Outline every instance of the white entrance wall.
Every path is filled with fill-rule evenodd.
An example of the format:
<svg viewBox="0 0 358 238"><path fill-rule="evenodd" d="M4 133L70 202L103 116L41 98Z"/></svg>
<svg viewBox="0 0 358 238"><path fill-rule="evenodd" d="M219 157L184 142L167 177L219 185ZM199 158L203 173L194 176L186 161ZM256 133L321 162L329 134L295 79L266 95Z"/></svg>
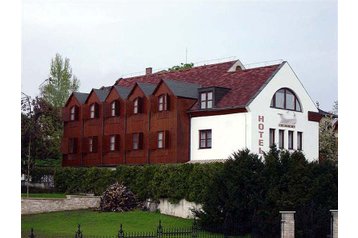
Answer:
<svg viewBox="0 0 358 238"><path fill-rule="evenodd" d="M275 129L275 141L277 145L278 143L279 129L284 130L284 148L288 149L288 132L289 130L293 131L293 149L297 149L297 132L302 132L303 137L302 144L303 153L306 155L306 159L311 161L318 159L319 145L319 122L308 121L308 111L319 112L303 86L287 62L286 62L270 81L250 104L247 108L251 113L252 118L251 119L252 126L250 134L252 135L252 141L251 152L260 153L260 147L262 151L269 151L269 128ZM296 95L301 104L302 112L291 111L282 109L270 108L271 100L276 91L281 88L290 88ZM290 128L279 125L281 121L281 116L295 120L294 128ZM260 129L263 129L261 134L262 138L260 136Z"/></svg>
<svg viewBox="0 0 358 238"><path fill-rule="evenodd" d="M284 148L288 150L288 130L293 131L293 149L297 149L297 132L302 132L302 148L307 160L317 160L319 149L319 122L308 121L308 111L319 112L303 86L287 62L282 65L282 66L269 82L259 93L247 107L248 112L244 113L237 113L222 115L195 117L191 118L190 153L190 160L203 160L226 159L234 152L240 149L248 148L252 152L258 154L269 151L269 132L270 128L275 129L275 143L278 144L279 129L284 130ZM271 100L276 91L282 88L290 88L296 95L301 104L302 112L297 112L270 107ZM199 130L205 130L212 129L212 149L199 149ZM281 125L281 117L294 119L294 128L285 127Z"/></svg>
<svg viewBox="0 0 358 238"><path fill-rule="evenodd" d="M250 123L248 113L234 113L232 114L220 115L191 118L190 147L190 160L203 160L226 159L234 152L246 148L251 140L251 136L247 133L247 122ZM212 129L212 147L209 149L199 149L199 130L204 130L207 129Z"/></svg>

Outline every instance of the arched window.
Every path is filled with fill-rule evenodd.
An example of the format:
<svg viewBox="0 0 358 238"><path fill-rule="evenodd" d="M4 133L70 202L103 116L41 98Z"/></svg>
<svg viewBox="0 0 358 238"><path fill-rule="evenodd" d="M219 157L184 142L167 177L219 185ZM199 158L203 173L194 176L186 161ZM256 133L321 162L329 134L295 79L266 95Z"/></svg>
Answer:
<svg viewBox="0 0 358 238"><path fill-rule="evenodd" d="M284 109L289 110L302 112L302 109L301 105L297 97L293 91L287 88L281 88L275 93L271 101L271 105L270 106L274 108Z"/></svg>

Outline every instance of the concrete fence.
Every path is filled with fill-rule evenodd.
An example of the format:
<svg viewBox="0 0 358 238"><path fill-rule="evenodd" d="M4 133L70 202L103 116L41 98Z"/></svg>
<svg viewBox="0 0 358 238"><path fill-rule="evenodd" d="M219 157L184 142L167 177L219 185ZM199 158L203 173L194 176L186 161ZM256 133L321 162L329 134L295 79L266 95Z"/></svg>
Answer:
<svg viewBox="0 0 358 238"><path fill-rule="evenodd" d="M67 195L66 198L58 199L50 199L22 198L21 203L21 214L30 214L50 212L58 211L71 210L77 210L82 209L95 208L99 207L100 197L96 196L87 196Z"/></svg>

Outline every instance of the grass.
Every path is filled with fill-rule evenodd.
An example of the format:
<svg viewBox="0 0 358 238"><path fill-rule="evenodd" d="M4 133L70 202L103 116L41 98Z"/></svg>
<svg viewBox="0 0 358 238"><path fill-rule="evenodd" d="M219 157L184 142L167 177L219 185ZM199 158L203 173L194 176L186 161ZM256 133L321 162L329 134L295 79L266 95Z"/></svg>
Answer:
<svg viewBox="0 0 358 238"><path fill-rule="evenodd" d="M65 194L57 193L30 193L29 196L29 198L66 198L66 195ZM26 193L22 193L21 196L23 198L27 198L27 194Z"/></svg>
<svg viewBox="0 0 358 238"><path fill-rule="evenodd" d="M77 225L81 223L81 229L84 235L99 236L112 236L117 234L121 223L123 225L123 230L126 232L155 232L159 221L161 220L163 228L190 228L192 224L192 219L186 219L169 216L158 213L154 213L141 211L136 211L121 213L98 212L89 210L78 210L76 211L72 211L54 212L41 214L27 215L22 215L21 220L22 237L27 237L32 227L36 235L47 238L57 235L73 237L77 229Z"/></svg>

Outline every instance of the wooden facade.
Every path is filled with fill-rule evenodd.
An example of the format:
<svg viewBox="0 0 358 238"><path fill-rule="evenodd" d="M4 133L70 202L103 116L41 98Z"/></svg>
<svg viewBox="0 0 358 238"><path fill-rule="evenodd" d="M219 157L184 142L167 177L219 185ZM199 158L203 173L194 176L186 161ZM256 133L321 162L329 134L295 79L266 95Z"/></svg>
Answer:
<svg viewBox="0 0 358 238"><path fill-rule="evenodd" d="M146 94L138 84L134 86L127 98L122 98L115 87L110 88L107 98L102 102L93 90L89 95L85 102L81 105L75 97L71 97L63 110L64 118L63 150L63 166L101 166L114 167L121 164L135 165L169 163L184 163L189 161L190 118L187 112L195 103L196 99L177 97L163 81L157 85L152 93ZM74 105L78 110L78 116L76 121L69 121L70 110ZM70 153L70 145L75 137L77 144L76 153ZM95 111L91 112L92 105L94 105Z"/></svg>

